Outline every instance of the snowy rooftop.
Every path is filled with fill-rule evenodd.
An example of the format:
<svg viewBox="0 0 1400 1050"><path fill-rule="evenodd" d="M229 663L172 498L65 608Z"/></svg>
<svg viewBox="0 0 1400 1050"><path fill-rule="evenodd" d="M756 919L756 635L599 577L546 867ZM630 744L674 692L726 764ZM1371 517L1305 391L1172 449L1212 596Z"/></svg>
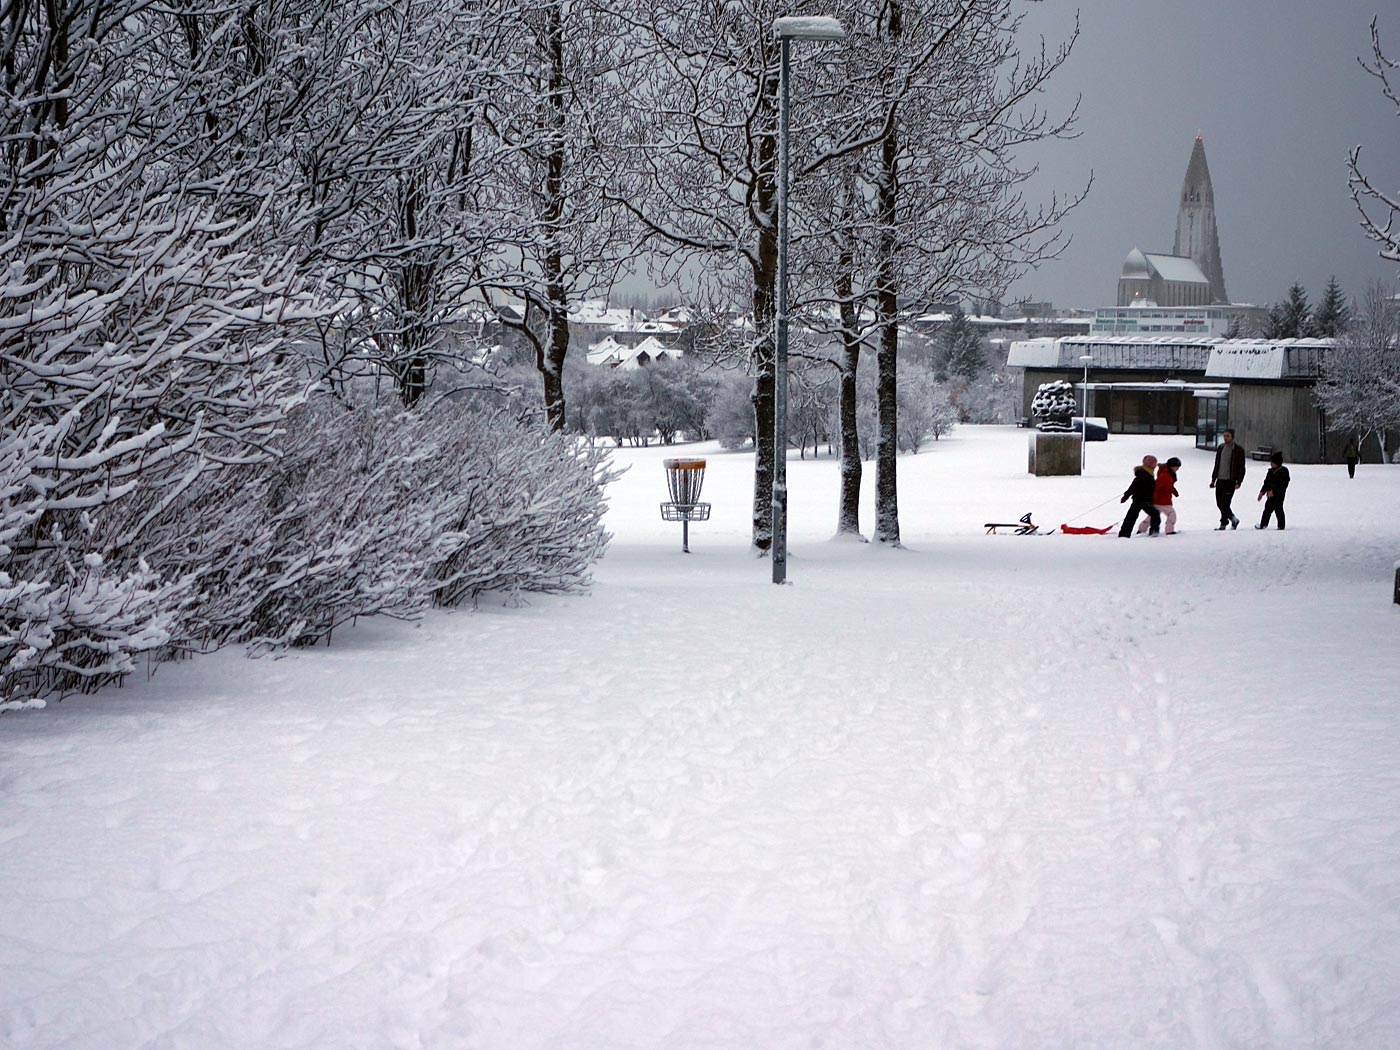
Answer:
<svg viewBox="0 0 1400 1050"><path fill-rule="evenodd" d="M605 300L592 299L579 301L569 306L569 319L571 323L595 325L614 325L640 319L642 315L636 311L625 308L609 306Z"/></svg>
<svg viewBox="0 0 1400 1050"><path fill-rule="evenodd" d="M1138 337L1132 336L1076 336L1053 339L1018 340L1012 343L1006 360L1010 366L1064 370L1082 369L1081 356L1092 356L1091 368L1191 371L1211 377L1272 379L1313 378L1319 374L1322 358L1333 342L1327 339L1298 339L1262 340L1183 336Z"/></svg>
<svg viewBox="0 0 1400 1050"><path fill-rule="evenodd" d="M1208 280L1195 261L1188 257L1157 253L1146 253L1134 247L1127 255L1120 276L1125 279L1148 279L1155 273L1166 281L1201 284L1209 284Z"/></svg>
<svg viewBox="0 0 1400 1050"><path fill-rule="evenodd" d="M597 365L614 363L628 354L630 350L610 335L602 340L591 345L586 352L586 358L589 363Z"/></svg>
<svg viewBox="0 0 1400 1050"><path fill-rule="evenodd" d="M628 318L612 324L610 330L619 333L635 333L676 334L680 330L677 325L660 321L648 320L639 316L635 318Z"/></svg>

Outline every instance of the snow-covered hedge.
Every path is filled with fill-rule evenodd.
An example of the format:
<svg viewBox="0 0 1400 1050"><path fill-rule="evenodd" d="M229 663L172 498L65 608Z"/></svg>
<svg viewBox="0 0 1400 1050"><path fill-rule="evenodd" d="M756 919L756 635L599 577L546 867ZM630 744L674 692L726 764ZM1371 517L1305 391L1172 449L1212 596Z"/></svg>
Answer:
<svg viewBox="0 0 1400 1050"><path fill-rule="evenodd" d="M23 536L33 545L35 523L50 513L43 507L41 464L48 446L30 433L0 439L0 703L13 707L35 696L99 685L131 672L140 653L164 655L246 641L257 651L314 643L348 620L365 615L413 616L429 604L461 605L491 591L510 599L524 592L568 592L587 586L591 564L606 547L604 486L614 476L605 452L580 439L465 403L437 401L407 412L396 401L356 403L320 394L290 409L271 457L193 476L179 491L143 483L139 470L122 498L79 513L73 537L49 530L45 557L19 558L9 543ZM129 536L139 521L142 554L130 568L96 551L116 537Z"/></svg>
<svg viewBox="0 0 1400 1050"><path fill-rule="evenodd" d="M612 476L604 453L575 438L462 403L440 400L407 412L395 402L350 405L340 399L320 398L292 411L280 460L266 489L264 514L272 535L259 538L248 566L228 573L248 595L210 625L215 635L234 633L260 647L311 644L350 618L369 614L412 615L429 603L458 604L486 592L565 592L587 586L590 564L605 547L603 487Z"/></svg>

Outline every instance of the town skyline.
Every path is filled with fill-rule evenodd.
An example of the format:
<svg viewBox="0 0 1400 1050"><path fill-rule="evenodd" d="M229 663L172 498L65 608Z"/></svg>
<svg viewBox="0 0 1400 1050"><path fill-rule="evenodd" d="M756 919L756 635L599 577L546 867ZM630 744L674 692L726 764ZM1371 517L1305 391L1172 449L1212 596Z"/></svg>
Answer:
<svg viewBox="0 0 1400 1050"><path fill-rule="evenodd" d="M1052 112L1062 111L1081 96L1078 138L1040 145L1029 159L1041 165L1032 191L1042 200L1052 191L1073 192L1093 170L1095 184L1088 198L1062 225L1071 242L1062 254L1014 284L1007 301L1023 298L1054 302L1058 308L1110 306L1123 260L1132 248L1158 253L1171 251L1179 193L1196 136L1203 138L1213 180L1221 253L1232 302L1262 305L1280 300L1296 280L1315 298L1333 273L1352 297L1377 280L1394 288L1397 272L1365 237L1347 187L1347 151L1360 144L1362 168L1385 182L1400 166L1400 116L1357 60L1370 57L1370 22L1376 17L1383 42L1400 30L1400 17L1383 14L1363 0L1343 0L1331 5L1253 0L1222 6L1202 0L1183 0L1163 19L1144 3L1085 0L1080 3L1031 5L1024 32L1044 35L1050 47L1073 31L1077 8L1081 35L1066 65L1048 85L1042 101Z"/></svg>

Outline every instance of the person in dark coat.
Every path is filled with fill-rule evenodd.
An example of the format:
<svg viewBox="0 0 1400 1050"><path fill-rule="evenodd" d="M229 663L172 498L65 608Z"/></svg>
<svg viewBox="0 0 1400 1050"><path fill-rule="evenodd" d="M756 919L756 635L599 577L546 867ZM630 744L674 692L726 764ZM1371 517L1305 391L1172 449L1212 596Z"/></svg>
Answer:
<svg viewBox="0 0 1400 1050"><path fill-rule="evenodd" d="M1278 530L1285 530L1284 500L1290 480L1289 470L1282 464L1282 452L1274 451L1270 458L1270 466L1256 500L1265 500L1261 522L1254 527L1261 530L1268 527L1271 515L1277 514Z"/></svg>
<svg viewBox="0 0 1400 1050"><path fill-rule="evenodd" d="M1120 529L1119 536L1123 538L1131 538L1133 527L1139 514L1146 513L1149 520L1149 535L1156 536L1159 531L1161 514L1153 504L1155 486L1154 469L1157 463L1156 457L1148 455L1143 458L1142 464L1135 468L1133 478L1129 486L1120 499L1120 503L1128 502L1131 498L1131 504Z"/></svg>
<svg viewBox="0 0 1400 1050"><path fill-rule="evenodd" d="M1242 447L1235 443L1233 429L1224 429L1222 442L1217 451L1209 487L1215 490L1217 506L1220 512L1220 523L1216 531L1238 527L1239 519L1232 513L1231 504L1234 494L1242 485L1246 470L1245 454Z"/></svg>
<svg viewBox="0 0 1400 1050"><path fill-rule="evenodd" d="M1172 503L1173 497L1180 495L1175 486L1177 471L1182 462L1176 457L1172 457L1164 463L1157 464L1154 486L1153 505L1159 513L1163 533L1167 535L1175 534L1176 512ZM1135 533L1140 535L1148 531L1151 519L1145 516L1137 525Z"/></svg>
<svg viewBox="0 0 1400 1050"><path fill-rule="evenodd" d="M1359 460L1360 456L1359 450L1354 436L1348 442L1343 451L1343 456L1347 466L1349 478L1354 478L1357 464Z"/></svg>

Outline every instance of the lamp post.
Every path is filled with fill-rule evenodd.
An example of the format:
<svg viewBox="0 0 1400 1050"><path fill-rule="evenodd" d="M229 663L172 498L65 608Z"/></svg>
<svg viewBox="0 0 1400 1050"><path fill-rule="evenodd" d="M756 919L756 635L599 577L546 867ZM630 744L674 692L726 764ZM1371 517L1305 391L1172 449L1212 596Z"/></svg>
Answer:
<svg viewBox="0 0 1400 1050"><path fill-rule="evenodd" d="M1087 415L1088 375L1089 365L1093 359L1091 355L1084 355L1079 358L1084 367L1083 392L1083 407L1081 415L1081 477L1085 474L1086 458L1087 432L1088 422Z"/></svg>
<svg viewBox="0 0 1400 1050"><path fill-rule="evenodd" d="M780 45L777 216L778 238L774 418L774 438L775 450L771 511L773 535L771 545L772 583L783 584L786 578L787 542L787 487L786 478L788 363L788 289L787 272L789 152L788 148L789 76L789 48L792 40L843 40L846 32L836 18L791 16L774 19L773 32Z"/></svg>

